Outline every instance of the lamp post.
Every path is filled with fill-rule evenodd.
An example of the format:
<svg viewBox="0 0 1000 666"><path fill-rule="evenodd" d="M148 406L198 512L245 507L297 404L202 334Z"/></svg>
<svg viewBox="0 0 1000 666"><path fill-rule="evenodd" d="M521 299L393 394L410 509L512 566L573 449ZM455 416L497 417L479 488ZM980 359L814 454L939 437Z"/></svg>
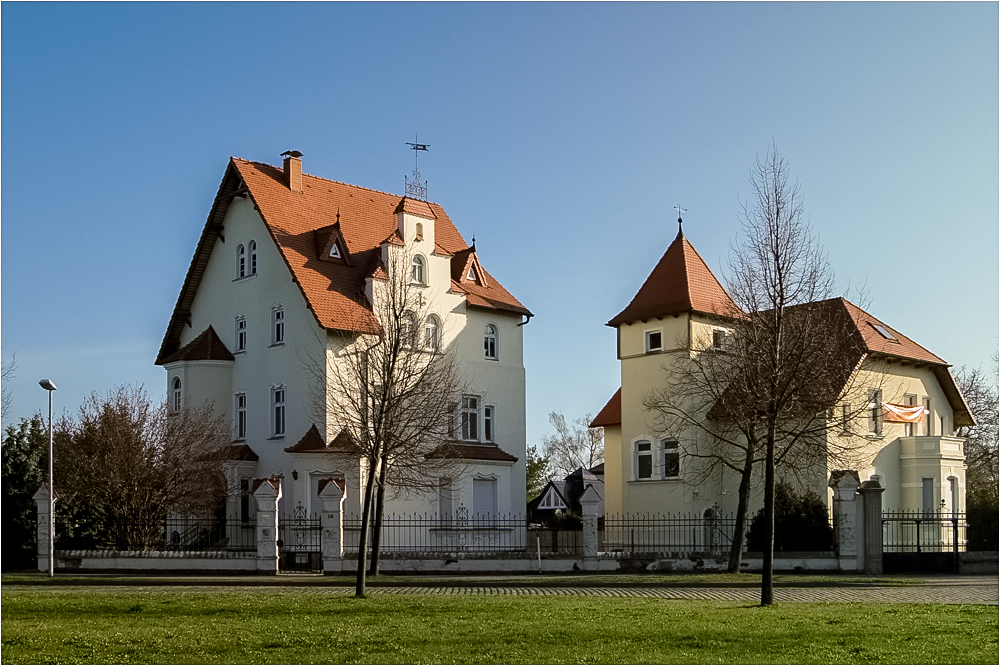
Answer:
<svg viewBox="0 0 1000 666"><path fill-rule="evenodd" d="M47 379L41 379L39 385L48 392L48 422L49 438L48 461L49 511L49 525L48 554L49 576L54 578L54 496L53 473L53 440L52 417L52 393L57 388L51 380Z"/></svg>

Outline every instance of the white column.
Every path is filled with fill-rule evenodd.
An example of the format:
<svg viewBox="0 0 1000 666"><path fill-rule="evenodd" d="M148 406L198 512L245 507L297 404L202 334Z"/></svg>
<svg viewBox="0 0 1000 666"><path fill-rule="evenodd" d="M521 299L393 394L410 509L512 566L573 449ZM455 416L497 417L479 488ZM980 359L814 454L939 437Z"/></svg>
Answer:
<svg viewBox="0 0 1000 666"><path fill-rule="evenodd" d="M252 493L256 501L257 509L256 521L257 541L257 573L264 575L276 575L278 571L278 516L277 509L278 501L282 495L280 479L276 478L254 480Z"/></svg>
<svg viewBox="0 0 1000 666"><path fill-rule="evenodd" d="M48 572L49 568L50 509L49 490L47 482L43 484L33 496L37 506L37 567L39 571ZM58 498L57 493L54 499Z"/></svg>
<svg viewBox="0 0 1000 666"><path fill-rule="evenodd" d="M343 534L343 504L346 494L346 485L342 488L340 484L345 482L332 479L319 480L319 497L322 503L323 511L321 516L323 569L325 575L335 575L340 574L344 543Z"/></svg>

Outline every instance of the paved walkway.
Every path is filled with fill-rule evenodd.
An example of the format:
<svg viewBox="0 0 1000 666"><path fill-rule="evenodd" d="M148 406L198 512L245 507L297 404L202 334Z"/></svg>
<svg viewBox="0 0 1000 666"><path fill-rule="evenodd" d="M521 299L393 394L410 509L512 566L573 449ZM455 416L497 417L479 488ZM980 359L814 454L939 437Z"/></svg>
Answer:
<svg viewBox="0 0 1000 666"><path fill-rule="evenodd" d="M885 586L791 587L776 587L773 594L776 602L805 602L838 603L851 602L894 603L975 604L998 605L999 590L997 578L975 579L934 580L922 585ZM498 595L581 596L648 598L694 600L712 600L757 603L760 597L759 588L687 587L519 587L488 586L462 587L400 586L368 588L371 595L443 594L448 595L468 595L475 594Z"/></svg>

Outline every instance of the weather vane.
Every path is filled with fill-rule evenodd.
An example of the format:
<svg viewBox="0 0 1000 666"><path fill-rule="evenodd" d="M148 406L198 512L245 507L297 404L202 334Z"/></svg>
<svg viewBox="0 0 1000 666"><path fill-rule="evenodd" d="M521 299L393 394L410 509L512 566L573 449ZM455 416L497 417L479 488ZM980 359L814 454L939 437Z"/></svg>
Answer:
<svg viewBox="0 0 1000 666"><path fill-rule="evenodd" d="M682 218L683 214L687 212L688 209L677 206L673 207L678 211L678 217L677 221L679 225L679 228L682 228Z"/></svg>
<svg viewBox="0 0 1000 666"><path fill-rule="evenodd" d="M415 141L405 143L414 151L415 159L415 166L412 180L404 175L406 195L425 200L427 199L427 181L421 181L418 166L418 157L419 151L429 151L429 144L423 144L418 142L418 138L415 134Z"/></svg>

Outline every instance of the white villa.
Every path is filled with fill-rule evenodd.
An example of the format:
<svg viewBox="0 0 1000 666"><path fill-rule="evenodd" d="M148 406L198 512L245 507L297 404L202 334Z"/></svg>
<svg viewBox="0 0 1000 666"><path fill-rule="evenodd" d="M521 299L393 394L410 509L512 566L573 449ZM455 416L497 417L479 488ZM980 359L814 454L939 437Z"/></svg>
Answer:
<svg viewBox="0 0 1000 666"><path fill-rule="evenodd" d="M362 463L343 442L335 414L316 415L314 360L332 358L344 331L373 332L359 329L372 320L372 282L385 279L388 254L403 249L412 257L413 279L432 311L420 328L444 348L454 350L467 390L456 410L461 441L443 443L462 461L463 478L442 479L440 489L387 505L387 512L449 513L463 506L472 514L522 513L525 505L525 376L522 358L523 326L533 315L482 266L474 245L468 245L440 205L303 174L300 154L289 152L280 167L234 158L229 162L191 262L155 363L165 368L169 402L175 409L208 403L230 420L233 434L228 471L228 514L248 516L254 510L248 494L254 479L279 477L282 490L279 514L320 512L319 481L325 478L345 479L346 489L345 515L360 515Z"/></svg>
<svg viewBox="0 0 1000 666"><path fill-rule="evenodd" d="M590 425L605 428L605 506L608 514L689 513L701 516L716 510L735 512L739 475L726 469L696 481L683 451L705 445L699 433L659 433L654 415L644 408L643 399L665 383L667 360L703 353L723 353L736 305L681 231L627 307L607 323L617 331L621 385ZM960 512L965 510L965 461L962 438L955 437L956 428L975 423L946 362L897 330L842 298L810 304L843 320L846 340L829 340L858 350L853 383L867 388L868 404L849 434L835 427L826 432L827 447L848 434L863 440L861 465L855 470L862 481L875 476L885 490L881 504L887 509ZM833 469L824 461L809 485L832 506L832 493L827 487ZM751 510L759 508L761 481L756 481Z"/></svg>

